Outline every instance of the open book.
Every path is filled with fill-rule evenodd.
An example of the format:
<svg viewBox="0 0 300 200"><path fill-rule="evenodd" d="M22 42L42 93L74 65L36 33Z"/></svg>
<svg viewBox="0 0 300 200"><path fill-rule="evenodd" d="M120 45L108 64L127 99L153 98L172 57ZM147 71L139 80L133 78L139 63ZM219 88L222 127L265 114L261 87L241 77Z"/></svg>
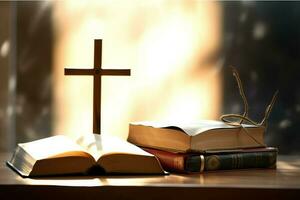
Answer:
<svg viewBox="0 0 300 200"><path fill-rule="evenodd" d="M6 163L24 177L71 174L88 174L92 171L97 171L103 173L115 173L138 174L165 174L157 158L134 145L115 137L92 134L79 138L77 143L65 136L55 136L26 143L18 144L18 145L11 159L11 160Z"/></svg>
<svg viewBox="0 0 300 200"><path fill-rule="evenodd" d="M202 120L195 123L182 123L142 122L130 123L128 141L138 146L159 149L174 152L203 152L209 150L219 150L245 148L264 147L264 138L265 126L259 126L243 124L240 126L232 126L220 121L208 120Z"/></svg>

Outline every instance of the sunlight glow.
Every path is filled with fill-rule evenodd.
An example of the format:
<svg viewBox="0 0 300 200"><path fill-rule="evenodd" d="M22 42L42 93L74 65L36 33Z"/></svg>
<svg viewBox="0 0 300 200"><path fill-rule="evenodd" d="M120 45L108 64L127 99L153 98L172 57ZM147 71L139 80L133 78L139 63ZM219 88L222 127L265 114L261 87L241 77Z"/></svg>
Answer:
<svg viewBox="0 0 300 200"><path fill-rule="evenodd" d="M55 112L54 133L65 133L76 137L84 133L92 132L92 77L76 76L65 77L63 71L64 67L93 68L93 39L103 39L102 68L131 68L131 77L103 77L102 82L102 133L116 135L126 138L128 130L128 122L132 121L161 120L182 120L215 119L220 115L221 83L220 73L215 73L219 68L217 60L210 59L220 49L221 21L222 10L218 2L184 1L175 1L171 3L167 1L124 1L90 1L86 3L82 1L61 1L53 2L54 10L53 18L55 31L54 66L54 104Z"/></svg>
<svg viewBox="0 0 300 200"><path fill-rule="evenodd" d="M5 57L9 54L10 48L10 41L9 40L5 40L2 44L0 48L0 55L1 57Z"/></svg>

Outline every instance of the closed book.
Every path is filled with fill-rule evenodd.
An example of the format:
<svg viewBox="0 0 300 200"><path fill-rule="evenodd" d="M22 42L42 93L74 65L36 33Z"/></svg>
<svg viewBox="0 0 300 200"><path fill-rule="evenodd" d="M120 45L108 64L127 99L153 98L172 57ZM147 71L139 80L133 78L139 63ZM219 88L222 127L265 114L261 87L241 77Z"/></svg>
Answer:
<svg viewBox="0 0 300 200"><path fill-rule="evenodd" d="M180 152L184 153L189 152L204 152L208 150L215 150L234 149L245 148L264 147L264 137L265 127L246 124L241 124L241 126L232 126L220 121L208 120L201 120L194 123L172 122L174 123L154 122L138 122L130 123L128 141L139 146L175 152Z"/></svg>
<svg viewBox="0 0 300 200"><path fill-rule="evenodd" d="M205 154L187 153L177 153L160 150L156 149L148 148L142 148L146 151L156 156L165 170L171 172L187 173L207 171L222 170L242 169L257 168L276 168L277 152L278 152L277 148L269 147L264 148L240 149L233 151L216 151L206 152Z"/></svg>

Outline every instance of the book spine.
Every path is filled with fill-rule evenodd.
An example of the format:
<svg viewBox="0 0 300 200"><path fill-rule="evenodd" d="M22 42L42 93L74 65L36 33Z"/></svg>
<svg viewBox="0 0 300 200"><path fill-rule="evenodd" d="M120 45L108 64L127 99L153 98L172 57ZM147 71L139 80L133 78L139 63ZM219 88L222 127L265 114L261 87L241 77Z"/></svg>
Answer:
<svg viewBox="0 0 300 200"><path fill-rule="evenodd" d="M238 169L261 168L276 168L277 153L275 150L270 152L260 152L238 153L222 154L210 155L206 155L204 159L204 171L223 170ZM190 156L186 157L185 164L185 171L190 172L199 172L201 168L201 160L200 156Z"/></svg>

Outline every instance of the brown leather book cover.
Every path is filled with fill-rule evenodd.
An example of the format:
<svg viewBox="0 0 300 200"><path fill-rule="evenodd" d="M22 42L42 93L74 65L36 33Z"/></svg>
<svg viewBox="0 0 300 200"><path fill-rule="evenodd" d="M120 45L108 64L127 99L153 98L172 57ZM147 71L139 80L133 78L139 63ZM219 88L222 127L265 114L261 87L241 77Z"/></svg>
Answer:
<svg viewBox="0 0 300 200"><path fill-rule="evenodd" d="M189 155L181 153L173 153L165 151L148 148L143 147L142 149L156 156L160 161L162 166L166 171L173 172L185 173L184 165L185 163L185 157Z"/></svg>

